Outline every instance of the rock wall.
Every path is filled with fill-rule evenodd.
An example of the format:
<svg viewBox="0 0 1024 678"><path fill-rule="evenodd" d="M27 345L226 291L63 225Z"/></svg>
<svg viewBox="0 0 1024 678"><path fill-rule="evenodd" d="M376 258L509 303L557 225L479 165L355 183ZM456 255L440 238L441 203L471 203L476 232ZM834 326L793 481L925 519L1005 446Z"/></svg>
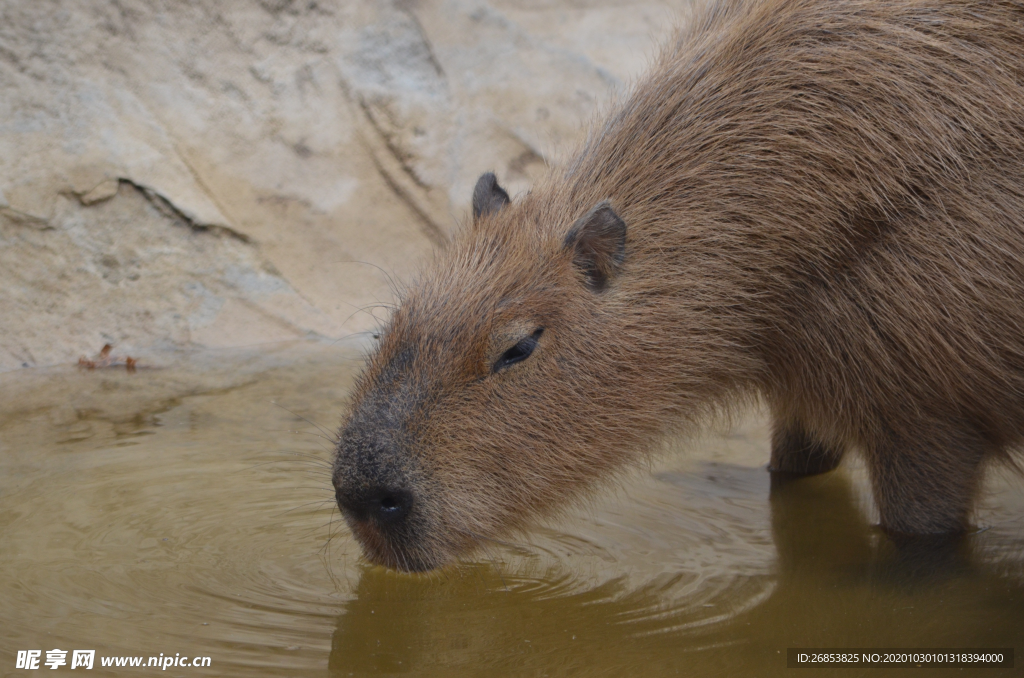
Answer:
<svg viewBox="0 0 1024 678"><path fill-rule="evenodd" d="M119 353L140 355L181 347L235 347L312 336L334 339L357 337L377 324L394 289L466 218L472 185L482 171L494 170L513 193L525 190L580 134L581 124L640 71L685 5L623 0L191 0L0 0L0 369L72 362L110 342Z"/></svg>

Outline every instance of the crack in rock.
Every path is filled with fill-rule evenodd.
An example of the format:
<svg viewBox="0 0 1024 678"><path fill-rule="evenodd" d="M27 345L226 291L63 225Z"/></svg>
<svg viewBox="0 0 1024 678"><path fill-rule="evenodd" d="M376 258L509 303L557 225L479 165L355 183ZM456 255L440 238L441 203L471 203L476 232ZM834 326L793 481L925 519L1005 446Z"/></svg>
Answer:
<svg viewBox="0 0 1024 678"><path fill-rule="evenodd" d="M145 197L156 209L169 218L182 221L190 228L197 231L226 235L248 244L253 244L252 238L223 224L216 224L204 223L197 221L186 212L178 207L166 197L150 187L144 185L124 177L118 177L117 182L130 185L141 192ZM85 196L81 196L80 198L85 206L91 204L84 201ZM86 195L90 195L98 189L94 189Z"/></svg>

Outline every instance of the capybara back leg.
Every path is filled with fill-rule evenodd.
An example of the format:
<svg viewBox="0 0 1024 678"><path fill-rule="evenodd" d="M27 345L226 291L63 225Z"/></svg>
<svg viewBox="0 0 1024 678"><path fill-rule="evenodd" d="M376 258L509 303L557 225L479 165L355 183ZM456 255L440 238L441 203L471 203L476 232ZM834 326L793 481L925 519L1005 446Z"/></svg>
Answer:
<svg viewBox="0 0 1024 678"><path fill-rule="evenodd" d="M894 436L869 449L867 456L875 500L880 512L882 528L897 535L933 535L957 533L966 529L968 517L980 479L982 462L986 451L986 444L982 437L960 431L953 432L934 430L923 436Z"/></svg>
<svg viewBox="0 0 1024 678"><path fill-rule="evenodd" d="M798 424L790 422L783 423L777 420L774 427L769 471L798 475L813 475L830 471L837 467L843 457L843 450L826 445L813 438Z"/></svg>

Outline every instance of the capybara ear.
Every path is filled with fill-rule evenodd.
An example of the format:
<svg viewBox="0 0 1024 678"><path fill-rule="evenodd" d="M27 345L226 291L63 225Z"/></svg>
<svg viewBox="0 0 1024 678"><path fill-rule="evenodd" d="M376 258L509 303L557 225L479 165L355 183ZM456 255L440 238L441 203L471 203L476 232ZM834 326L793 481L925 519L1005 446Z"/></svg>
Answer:
<svg viewBox="0 0 1024 678"><path fill-rule="evenodd" d="M494 173L489 172L480 176L477 182L473 193L472 202L473 217L475 221L486 215L498 211L510 202L509 194L498 184Z"/></svg>
<svg viewBox="0 0 1024 678"><path fill-rule="evenodd" d="M602 201L575 222L565 237L564 246L573 251L573 262L584 274L588 287L597 292L602 291L617 272L625 257L626 224L617 214L608 201Z"/></svg>

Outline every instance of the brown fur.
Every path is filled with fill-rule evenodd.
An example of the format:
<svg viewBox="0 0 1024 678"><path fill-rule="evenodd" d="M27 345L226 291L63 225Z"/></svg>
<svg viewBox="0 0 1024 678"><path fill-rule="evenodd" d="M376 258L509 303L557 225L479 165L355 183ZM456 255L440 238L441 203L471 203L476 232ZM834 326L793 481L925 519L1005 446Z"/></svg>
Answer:
<svg viewBox="0 0 1024 678"><path fill-rule="evenodd" d="M752 395L766 400L775 416L772 469L797 473L829 470L850 447L865 453L883 526L896 533L945 533L964 529L983 462L1019 445L1024 432L1024 12L1023 3L937 0L754 0L700 8L629 97L594 129L578 154L519 201L479 200L479 215L400 301L355 391L352 412L342 430L334 476L339 502L371 560L407 570L440 566L476 544L522 526L531 514L558 506L655 446L668 432L696 428L713 412ZM352 506L400 491L401 520L389 524ZM532 356L495 372L502 354L543 327ZM580 218L605 199L610 205L599 228ZM627 227L624 252L614 249L617 217Z"/></svg>

